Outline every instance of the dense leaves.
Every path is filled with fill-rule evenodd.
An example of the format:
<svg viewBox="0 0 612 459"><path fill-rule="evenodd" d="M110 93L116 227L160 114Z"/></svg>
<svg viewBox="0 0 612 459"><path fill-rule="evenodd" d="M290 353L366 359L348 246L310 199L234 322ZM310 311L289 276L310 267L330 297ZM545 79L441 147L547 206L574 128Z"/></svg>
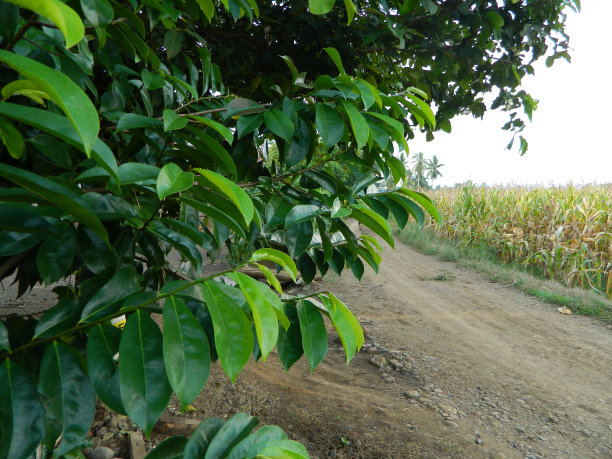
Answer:
<svg viewBox="0 0 612 459"><path fill-rule="evenodd" d="M508 129L521 131L520 107L529 118L537 102L518 87L521 76L532 72L531 62L552 47L551 60L567 56L563 6L577 6L569 0L495 2L491 0L400 1L382 2L168 0L163 2L23 0L0 0L0 280L13 276L20 296L39 282L53 285L58 302L39 318L0 320L0 456L27 457L42 443L44 456L65 454L80 447L92 421L95 396L115 411L126 413L148 434L174 392L185 409L203 389L211 363L217 360L232 382L252 356L267 360L275 347L286 371L304 355L312 372L327 354L326 316L342 341L348 363L364 342L358 319L330 292L297 299L285 295L276 274L281 270L308 283L331 270L339 274L347 268L358 278L381 263L381 241L393 247L389 218L404 226L410 219L441 218L426 195L405 188L406 171L397 154L417 132L451 131L450 118L462 112L484 113L483 93L498 91L494 105L512 112ZM257 420L242 413L228 421L208 420L189 439L175 438L162 443L150 457L306 457L304 447L288 440L279 428L262 429L249 436ZM231 270L205 275L202 266L220 257L230 261ZM249 264L264 275L267 285L237 270ZM124 329L110 325L127 321Z"/></svg>

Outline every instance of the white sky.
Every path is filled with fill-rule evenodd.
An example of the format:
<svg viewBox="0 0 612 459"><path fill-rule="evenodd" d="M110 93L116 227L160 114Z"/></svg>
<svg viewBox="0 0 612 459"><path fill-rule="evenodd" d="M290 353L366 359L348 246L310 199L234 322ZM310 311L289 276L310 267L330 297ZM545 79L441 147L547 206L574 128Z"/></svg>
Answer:
<svg viewBox="0 0 612 459"><path fill-rule="evenodd" d="M525 184L612 183L612 80L610 74L612 63L609 47L609 21L612 16L612 0L583 0L581 14L570 13L567 23L567 31L570 37L572 64L560 58L552 68L545 67L543 59L535 65L535 76L523 78L523 88L540 102L532 120L523 131L530 145L527 153L521 157L517 150L518 136L511 151L505 149L511 138L510 132L501 130L509 115L500 111L487 111L482 121L469 116L457 117L452 120L452 134L438 132L433 142L424 142L424 136L409 142L411 157L421 150L428 159L435 153L444 165L440 170L444 174L433 185L449 185L470 180L478 184Z"/></svg>

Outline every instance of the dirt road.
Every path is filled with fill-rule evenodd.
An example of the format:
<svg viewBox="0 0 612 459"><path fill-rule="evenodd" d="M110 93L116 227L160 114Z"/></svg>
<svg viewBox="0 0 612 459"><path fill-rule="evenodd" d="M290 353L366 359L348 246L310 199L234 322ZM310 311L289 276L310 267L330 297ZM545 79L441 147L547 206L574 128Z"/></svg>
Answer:
<svg viewBox="0 0 612 459"><path fill-rule="evenodd" d="M314 457L542 458L612 458L612 327L589 318L560 315L555 307L525 296L511 287L489 282L479 274L416 252L398 243L396 251L386 250L378 277L369 270L359 283L350 274L298 289L293 293L306 293L330 289L352 309L367 330L366 345L347 368L339 339L330 331L330 347L327 357L311 376L303 357L286 375L274 356L264 364L249 363L233 387L216 364L209 382L194 405L195 411L182 416L202 419L211 416L228 416L240 410L259 416L262 422L281 425L292 437L305 443ZM102 412L93 433L97 435L112 424ZM45 298L41 288L33 290L38 299L22 299L27 307ZM175 402L166 415L178 421ZM120 452L116 434L110 445ZM162 434L155 434L152 443L160 441Z"/></svg>
<svg viewBox="0 0 612 459"><path fill-rule="evenodd" d="M486 452L500 451L509 457L612 457L612 331L610 327L588 318L562 315L555 308L525 296L513 288L489 282L478 274L418 253L400 244L395 252L387 251L379 277L369 275L359 284L347 278L333 286L343 300L347 301L361 320L366 320L376 341L386 348L398 349L409 354L412 364L409 376L420 382L416 391L422 392L427 385L435 390L426 390L434 404L443 404L458 409L458 431L474 442L482 441L481 449ZM441 389L442 398L436 396L435 388Z"/></svg>

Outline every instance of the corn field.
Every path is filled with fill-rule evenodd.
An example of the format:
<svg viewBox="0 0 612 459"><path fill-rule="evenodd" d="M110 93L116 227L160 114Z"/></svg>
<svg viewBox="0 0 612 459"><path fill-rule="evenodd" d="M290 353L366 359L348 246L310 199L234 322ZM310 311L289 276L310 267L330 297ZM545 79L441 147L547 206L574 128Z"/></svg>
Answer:
<svg viewBox="0 0 612 459"><path fill-rule="evenodd" d="M577 286L598 290L612 297L612 185L577 187L573 186L542 188L515 187L509 188L483 188L469 184L463 187L442 189L431 192L431 196L443 217L440 227L430 222L428 226L441 236L449 238L461 244L486 246L494 250L504 263L521 263L533 271L539 272L548 278L563 282L570 286Z"/></svg>

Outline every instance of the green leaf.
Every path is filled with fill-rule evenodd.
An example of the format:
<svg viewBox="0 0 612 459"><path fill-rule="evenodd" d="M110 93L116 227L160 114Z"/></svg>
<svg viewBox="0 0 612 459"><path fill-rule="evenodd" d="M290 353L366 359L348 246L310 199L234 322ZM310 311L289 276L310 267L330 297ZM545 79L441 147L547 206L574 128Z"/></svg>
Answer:
<svg viewBox="0 0 612 459"><path fill-rule="evenodd" d="M71 225L65 225L61 234L49 237L42 243L37 252L36 257L36 262L37 268L42 278L47 284L51 284L57 281L66 274L73 262L76 252L76 233Z"/></svg>
<svg viewBox="0 0 612 459"><path fill-rule="evenodd" d="M392 213L394 218L400 229L404 228L408 220L409 215L407 210L400 204L391 198L384 196L378 196L378 198L385 206L389 208Z"/></svg>
<svg viewBox="0 0 612 459"><path fill-rule="evenodd" d="M170 195L182 192L192 187L194 182L194 173L187 171L183 171L180 167L173 163L167 163L161 170L157 179L157 194L160 200L161 201Z"/></svg>
<svg viewBox="0 0 612 459"><path fill-rule="evenodd" d="M287 272L294 282L296 281L297 271L295 263L287 254L278 250L270 248L263 248L255 251L248 262L255 262L263 260L271 261L281 266Z"/></svg>
<svg viewBox="0 0 612 459"><path fill-rule="evenodd" d="M25 147L24 139L20 132L6 119L0 118L0 139L7 149L11 157L18 160L21 156Z"/></svg>
<svg viewBox="0 0 612 459"><path fill-rule="evenodd" d="M292 60L289 56L281 55L281 58L285 63L289 69L292 77L292 83L296 83L295 82L299 75L299 73Z"/></svg>
<svg viewBox="0 0 612 459"><path fill-rule="evenodd" d="M198 183L203 182L202 184L205 185L227 197L238 208L242 215L245 223L248 226L253 218L254 209L251 199L243 189L236 185L236 183L212 171L199 168L193 168L194 172L200 174L204 179L198 179Z"/></svg>
<svg viewBox="0 0 612 459"><path fill-rule="evenodd" d="M88 21L95 27L101 27L103 28L109 25L114 16L113 8L107 0L80 0L81 7L84 14Z"/></svg>
<svg viewBox="0 0 612 459"><path fill-rule="evenodd" d="M24 458L31 457L43 437L45 430L45 415L35 386L23 370L9 359L5 359L0 365L0 411L0 458Z"/></svg>
<svg viewBox="0 0 612 459"><path fill-rule="evenodd" d="M415 104L417 105L420 110L418 113L420 115L422 114L430 126L435 129L436 123L435 116L429 105L426 104L423 100L418 97L406 92L405 96L409 99Z"/></svg>
<svg viewBox="0 0 612 459"><path fill-rule="evenodd" d="M249 457L253 457L249 453L252 447L267 442L275 440L287 440L287 435L280 427L272 425L268 425L262 427L242 440L232 448L227 459L241 459Z"/></svg>
<svg viewBox="0 0 612 459"><path fill-rule="evenodd" d="M252 132L256 129L262 124L263 120L263 115L260 113L252 115L246 115L240 116L237 122L236 127L238 135L238 139L240 139L246 135Z"/></svg>
<svg viewBox="0 0 612 459"><path fill-rule="evenodd" d="M244 273L234 272L231 277L237 282L247 301L251 310L256 333L264 363L276 344L278 336L278 324L274 309L266 297L261 291L261 287L269 288Z"/></svg>
<svg viewBox="0 0 612 459"><path fill-rule="evenodd" d="M353 186L352 193L357 194L368 187L373 184L380 180L380 176L378 174L375 170L371 170L358 177Z"/></svg>
<svg viewBox="0 0 612 459"><path fill-rule="evenodd" d="M308 5L309 3L309 10L311 14L317 15L321 15L329 13L333 8L335 0L309 0Z"/></svg>
<svg viewBox="0 0 612 459"><path fill-rule="evenodd" d="M167 59L170 60L177 56L181 51L184 37L184 33L178 31L173 29L166 32L164 39L164 48L166 49Z"/></svg>
<svg viewBox="0 0 612 459"><path fill-rule="evenodd" d="M328 48L324 48L324 50L330 57L333 61L342 76L346 75L346 73L342 63L341 58L338 52L335 48L331 47L326 47Z"/></svg>
<svg viewBox="0 0 612 459"><path fill-rule="evenodd" d="M54 205L72 215L79 221L86 225L107 243L109 243L107 231L99 219L89 208L79 195L75 193L70 189L60 184L28 171L5 164L0 169L0 176L26 189L48 201Z"/></svg>
<svg viewBox="0 0 612 459"><path fill-rule="evenodd" d="M310 126L298 115L296 122L296 129L294 130L294 134L290 141L286 145L284 154L285 156L285 164L290 167L298 164L308 156L312 143Z"/></svg>
<svg viewBox="0 0 612 459"><path fill-rule="evenodd" d="M127 130L143 128L161 128L164 124L163 122L157 119L141 115L128 113L130 114L123 114L116 125L115 133L119 132L123 130Z"/></svg>
<svg viewBox="0 0 612 459"><path fill-rule="evenodd" d="M436 14L438 11L438 7L434 1L432 0L419 0L422 6L427 10L430 15Z"/></svg>
<svg viewBox="0 0 612 459"><path fill-rule="evenodd" d="M335 302L329 297L322 295L320 297L328 312L333 325L336 329L343 345L346 354L347 364L352 360L357 348L357 343L358 339L355 333L353 326L345 314L344 311L337 307L337 303Z"/></svg>
<svg viewBox="0 0 612 459"><path fill-rule="evenodd" d="M175 231L170 229L160 221L156 220L156 221L151 222L149 226L153 234L169 243L173 247L186 259L187 259L192 263L197 272L200 270L203 262L201 253L193 240Z"/></svg>
<svg viewBox="0 0 612 459"><path fill-rule="evenodd" d="M185 448L188 443L188 439L183 436L173 436L166 439L153 449L150 453L145 456L145 459L182 459L188 456L184 456L184 452Z"/></svg>
<svg viewBox="0 0 612 459"><path fill-rule="evenodd" d="M184 450L184 459L201 459L203 458L210 443L221 428L226 423L218 418L208 418L200 423L192 434Z"/></svg>
<svg viewBox="0 0 612 459"><path fill-rule="evenodd" d="M266 278L266 280L270 286L272 286L275 290L279 292L279 294L283 294L282 287L279 281L270 268L262 264L254 263L262 272Z"/></svg>
<svg viewBox="0 0 612 459"><path fill-rule="evenodd" d="M184 128L188 123L188 118L179 116L176 112L170 109L165 109L163 112L163 121L164 131L166 132L174 130L179 130Z"/></svg>
<svg viewBox="0 0 612 459"><path fill-rule="evenodd" d="M89 323L101 319L119 310L121 305L120 301L135 293L141 289L139 282L140 278L134 267L130 266L117 271L91 298L85 306L82 313L80 323Z"/></svg>
<svg viewBox="0 0 612 459"><path fill-rule="evenodd" d="M333 218L338 218L345 217L351 214L352 211L350 207L343 207L341 204L340 200L337 196L334 200L330 216Z"/></svg>
<svg viewBox="0 0 612 459"><path fill-rule="evenodd" d="M308 205L300 205L294 206L291 210L287 215L285 219L285 228L288 228L296 224L303 222L309 221L319 215L326 213L327 211L318 206L314 205L306 204Z"/></svg>
<svg viewBox="0 0 612 459"><path fill-rule="evenodd" d="M236 175L236 167L234 161L231 156L223 146L212 137L206 134L202 130L191 127L189 130L199 138L199 142L192 138L191 142L205 154L215 161L216 165L229 175L235 177Z"/></svg>
<svg viewBox="0 0 612 459"><path fill-rule="evenodd" d="M19 8L17 5L4 2L0 2L0 35L4 40L6 42L11 42L14 38L17 26L19 22Z"/></svg>
<svg viewBox="0 0 612 459"><path fill-rule="evenodd" d="M231 101L228 105L227 110L225 114L226 118L233 117L241 115L247 115L261 112L266 111L266 107L246 98L237 97Z"/></svg>
<svg viewBox="0 0 612 459"><path fill-rule="evenodd" d="M196 0L196 1L200 7L200 8L208 20L210 22L212 18L214 15L215 9L212 0Z"/></svg>
<svg viewBox="0 0 612 459"><path fill-rule="evenodd" d="M225 372L233 383L241 370L249 359L253 348L253 337L250 324L245 314L230 296L215 281L208 281L201 286L204 298L213 323L216 349L223 368Z"/></svg>
<svg viewBox="0 0 612 459"><path fill-rule="evenodd" d="M88 377L81 366L79 359L74 351L65 344L54 341L46 350L41 363L38 388L46 413L47 427L44 444L53 445L61 433L61 442L54 452L58 457L78 446L85 438L93 421L95 412L95 395Z"/></svg>
<svg viewBox="0 0 612 459"><path fill-rule="evenodd" d="M282 439L284 440L273 440L254 445L247 454L248 457L255 457L255 456L264 458L280 458L303 459L307 459L310 457L304 445L294 440Z"/></svg>
<svg viewBox="0 0 612 459"><path fill-rule="evenodd" d="M62 109L78 133L83 143L86 154L90 154L95 144L100 126L98 116L98 112L83 90L64 74L34 60L0 49L0 60L33 82L49 95L54 102Z"/></svg>
<svg viewBox="0 0 612 459"><path fill-rule="evenodd" d="M5 0L9 2L30 10L37 14L45 17L52 21L64 35L66 42L66 47L69 48L80 42L84 35L84 26L78 14L71 8L65 4L57 0Z"/></svg>
<svg viewBox="0 0 612 459"><path fill-rule="evenodd" d="M305 251L309 246L312 240L313 232L313 226L311 221L306 221L294 225L285 230L285 242L291 257L295 258Z"/></svg>
<svg viewBox="0 0 612 459"><path fill-rule="evenodd" d="M321 218L317 218L317 226L319 235L320 235L323 248L324 256L323 261L326 263L331 257L333 253L333 247L324 222Z"/></svg>
<svg viewBox="0 0 612 459"><path fill-rule="evenodd" d="M351 0L344 0L344 4L347 12L347 25L350 25L354 17L357 12L356 6L354 4Z"/></svg>
<svg viewBox="0 0 612 459"><path fill-rule="evenodd" d="M166 300L163 312L164 327L163 340L163 352L167 375L171 385L181 404L182 410L194 400L199 395L207 380L210 368L210 352L208 340L205 333L189 309L181 300L171 296Z"/></svg>
<svg viewBox="0 0 612 459"><path fill-rule="evenodd" d="M128 162L120 165L118 171L119 180L121 185L155 181L160 173L160 168L152 165L142 163Z"/></svg>
<svg viewBox="0 0 612 459"><path fill-rule="evenodd" d="M277 109L269 110L263 113L264 120L267 128L276 135L288 142L292 137L294 130L294 126L289 117L283 112Z"/></svg>
<svg viewBox="0 0 612 459"><path fill-rule="evenodd" d="M356 140L358 149L362 149L365 144L366 144L370 134L370 129L364 117L352 103L347 101L342 101L342 104L348 115L352 130Z"/></svg>
<svg viewBox="0 0 612 459"><path fill-rule="evenodd" d="M119 373L114 357L119 351L120 340L122 333L120 329L114 326L99 324L89 330L87 346L88 373L96 393L100 400L115 412L125 414L125 409L121 400Z"/></svg>
<svg viewBox="0 0 612 459"><path fill-rule="evenodd" d="M274 194L270 199L266 205L265 212L265 218L268 226L276 226L284 223L286 216L293 207L293 203L283 196L279 194Z"/></svg>
<svg viewBox="0 0 612 459"><path fill-rule="evenodd" d="M233 143L234 137L232 131L224 125L213 120L202 116L192 115L186 115L191 119L195 120L209 127L214 130L224 138L230 145Z"/></svg>
<svg viewBox="0 0 612 459"><path fill-rule="evenodd" d="M324 321L318 308L311 302L307 300L298 301L297 309L302 339L302 346L307 359L310 365L310 371L313 372L315 368L324 358L327 352L328 346L327 334Z"/></svg>
<svg viewBox="0 0 612 459"><path fill-rule="evenodd" d="M428 212L435 221L441 225L442 219L437 209L430 199L425 195L419 192L402 188L398 191L403 194L409 198L417 202L424 210Z"/></svg>
<svg viewBox="0 0 612 459"><path fill-rule="evenodd" d="M5 324L0 319L0 351L3 350L10 351L10 345L9 340L8 331Z"/></svg>
<svg viewBox="0 0 612 459"><path fill-rule="evenodd" d="M365 340L363 330L357 319L351 311L335 296L331 293L329 293L330 300L335 304L336 310L340 310L349 322L354 330L356 338L356 345L357 349L361 349L363 345Z"/></svg>
<svg viewBox="0 0 612 459"><path fill-rule="evenodd" d="M350 216L366 226L373 231L388 243L393 249L394 245L394 240L388 222L377 213L363 205L356 204L351 206L353 210Z"/></svg>
<svg viewBox="0 0 612 459"><path fill-rule="evenodd" d="M295 304L285 304L285 313L288 318L290 324L286 331L281 327L278 328L278 341L277 345L278 351L278 356L285 371L289 371L292 365L299 360L304 353L302 346L302 333L300 329L300 322L297 310Z"/></svg>
<svg viewBox="0 0 612 459"><path fill-rule="evenodd" d="M297 262L300 272L301 276L303 280L306 285L310 284L316 275L316 265L308 253L302 253L298 258Z"/></svg>
<svg viewBox="0 0 612 459"><path fill-rule="evenodd" d="M504 20L501 16L500 14L495 11L488 11L485 15L486 18L488 22L492 25L494 29L499 31L504 25Z"/></svg>
<svg viewBox="0 0 612 459"><path fill-rule="evenodd" d="M218 431L211 441L204 456L204 459L222 459L227 457L231 449L251 432L250 431L259 423L258 419L240 411L227 421Z"/></svg>
<svg viewBox="0 0 612 459"><path fill-rule="evenodd" d="M172 390L167 378L163 358L162 335L156 323L145 313L137 309L128 319L124 329L120 344L119 361L119 370L121 398L127 413L133 422L139 426L148 436L157 420L165 409L170 399Z"/></svg>
<svg viewBox="0 0 612 459"><path fill-rule="evenodd" d="M53 137L43 134L42 134L27 138L27 142L33 145L53 163L64 169L71 170L72 168L72 160L69 153L69 146Z"/></svg>
<svg viewBox="0 0 612 459"><path fill-rule="evenodd" d="M53 337L68 330L78 323L82 307L77 300L67 299L61 299L56 305L46 311L37 323L34 333L34 338L42 338Z"/></svg>
<svg viewBox="0 0 612 459"><path fill-rule="evenodd" d="M22 105L0 102L0 115L13 119L37 128L44 132L48 133L85 152L86 151L82 140L70 121L65 117L48 111ZM96 139L91 155L96 162L113 176L117 181L117 163L114 154L106 144L100 139Z"/></svg>
<svg viewBox="0 0 612 459"><path fill-rule="evenodd" d="M342 118L333 108L326 104L318 103L316 105L316 128L325 146L329 149L336 145L343 135L345 126Z"/></svg>

